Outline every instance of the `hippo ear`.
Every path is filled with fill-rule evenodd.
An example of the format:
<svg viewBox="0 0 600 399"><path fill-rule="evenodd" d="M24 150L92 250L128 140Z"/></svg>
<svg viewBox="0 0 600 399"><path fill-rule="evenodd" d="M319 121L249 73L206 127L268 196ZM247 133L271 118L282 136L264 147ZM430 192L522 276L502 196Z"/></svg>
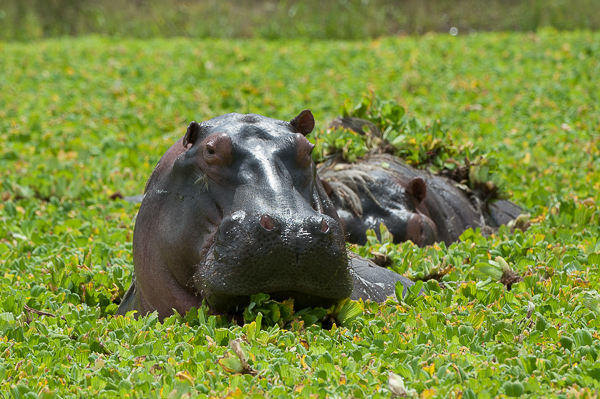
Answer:
<svg viewBox="0 0 600 399"><path fill-rule="evenodd" d="M182 142L183 146L186 147L190 143L193 145L199 136L200 130L200 124L194 121L192 121L189 125L188 127L185 135Z"/></svg>
<svg viewBox="0 0 600 399"><path fill-rule="evenodd" d="M321 178L319 178L326 192L330 198L333 193L333 189L331 185L328 181Z"/></svg>
<svg viewBox="0 0 600 399"><path fill-rule="evenodd" d="M423 201L426 196L427 188L426 184L422 178L418 177L409 181L406 191L415 197L419 203Z"/></svg>
<svg viewBox="0 0 600 399"><path fill-rule="evenodd" d="M295 130L305 136L310 133L314 129L315 123L314 116L310 110L303 110L302 112L290 121L290 123Z"/></svg>

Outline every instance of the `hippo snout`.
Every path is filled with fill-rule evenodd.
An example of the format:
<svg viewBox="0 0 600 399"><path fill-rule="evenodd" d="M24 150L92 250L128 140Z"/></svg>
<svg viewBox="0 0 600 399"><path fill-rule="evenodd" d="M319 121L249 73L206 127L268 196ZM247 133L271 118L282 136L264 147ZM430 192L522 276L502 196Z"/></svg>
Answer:
<svg viewBox="0 0 600 399"><path fill-rule="evenodd" d="M267 293L279 300L294 298L297 307L316 306L329 306L349 296L352 291L352 280L349 270L343 234L339 225L332 217L317 212L307 215L298 215L265 211L251 212L240 210L223 218L216 234L214 244L210 250L206 263L198 268L195 278L196 287L212 307L221 311L230 312L249 303L250 296L259 293Z"/></svg>

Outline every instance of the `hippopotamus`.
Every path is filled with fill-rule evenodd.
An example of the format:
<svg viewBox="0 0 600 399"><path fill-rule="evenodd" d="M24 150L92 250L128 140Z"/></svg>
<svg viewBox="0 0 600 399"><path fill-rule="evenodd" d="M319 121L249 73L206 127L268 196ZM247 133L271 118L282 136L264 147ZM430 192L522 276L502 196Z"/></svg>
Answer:
<svg viewBox="0 0 600 399"><path fill-rule="evenodd" d="M365 119L348 116L343 116L334 119L329 125L329 129L347 129L361 135L367 135L370 146L369 155L353 163L340 161L341 156L332 156L317 169L323 183L337 210L348 241L362 245L366 243L366 230L373 229L379 236L379 226L383 223L393 236L394 243L409 241L423 247L438 242L449 244L456 241L465 230L479 227L484 234L489 234L500 226L518 218L523 212L522 208L510 201L494 198L499 194L488 187L471 189L464 185L465 175L469 176L469 165L458 167L455 174L442 169L438 175L412 167L396 156L390 155L395 151L377 125Z"/></svg>
<svg viewBox="0 0 600 399"><path fill-rule="evenodd" d="M296 308L312 306L328 307L346 298L381 301L394 294L397 281L407 287L413 284L410 280L360 257L347 254L345 239L336 210L317 175L311 153L314 147L306 137L314 128L314 118L310 110L305 110L288 122L253 114L226 114L201 123L191 122L182 138L170 147L157 164L146 185L134 228L133 241L134 278L117 311L121 316L134 309L142 315L156 310L161 319L176 312L183 314L193 307L200 307L204 300L215 313L233 314L247 306L253 294L266 293L276 300L294 299Z"/></svg>
<svg viewBox="0 0 600 399"><path fill-rule="evenodd" d="M331 162L324 165L319 169L319 173L341 220L348 241L362 245L366 244L366 230L373 229L379 235L379 227L382 222L392 235L394 243L410 241L421 247L442 241L448 245L459 240L460 235L468 228L493 228L517 218L523 211L520 207L508 200L498 200L494 202L473 204L464 192L457 187L455 182L446 177L432 174L425 170L420 170L408 165L398 158L389 154L374 154L352 163L341 163Z"/></svg>

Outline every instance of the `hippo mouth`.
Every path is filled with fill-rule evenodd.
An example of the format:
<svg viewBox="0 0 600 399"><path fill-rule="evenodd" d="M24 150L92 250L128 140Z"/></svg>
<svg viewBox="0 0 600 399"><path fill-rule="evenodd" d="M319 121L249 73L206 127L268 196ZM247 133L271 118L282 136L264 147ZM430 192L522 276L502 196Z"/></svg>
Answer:
<svg viewBox="0 0 600 399"><path fill-rule="evenodd" d="M336 304L350 295L346 295L341 298L330 298L294 291L279 291L266 293L274 300L280 302L288 300L293 300L294 308L298 310L310 307L317 307L328 308ZM251 296L245 295L231 295L222 293L216 294L211 295L207 295L206 299L209 305L213 310L230 314L240 313L246 307L251 303ZM202 294L206 295L207 293Z"/></svg>
<svg viewBox="0 0 600 399"><path fill-rule="evenodd" d="M294 308L299 309L310 307L320 307L327 308L350 296L353 288L352 278L349 272L347 254L343 253L337 260L339 268L323 276L323 265L319 263L310 265L313 267L295 267L300 271L287 276L283 276L284 267L272 272L271 278L264 278L265 271L259 269L257 273L239 273L245 271L254 269L240 264L226 267L222 265L205 268L197 272L194 278L194 283L201 297L205 299L210 307L218 312L231 313L237 312L250 304L252 295L260 293L268 294L273 300L280 301L294 299ZM268 265L268 260L263 265Z"/></svg>

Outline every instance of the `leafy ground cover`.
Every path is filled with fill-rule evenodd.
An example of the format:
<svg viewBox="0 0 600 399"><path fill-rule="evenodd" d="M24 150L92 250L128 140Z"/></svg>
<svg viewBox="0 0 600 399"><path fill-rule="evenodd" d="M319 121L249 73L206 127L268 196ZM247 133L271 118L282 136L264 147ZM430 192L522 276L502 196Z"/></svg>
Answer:
<svg viewBox="0 0 600 399"><path fill-rule="evenodd" d="M275 42L232 40L111 40L94 37L55 40L26 44L0 43L0 271L0 393L5 397L217 397L389 397L402 380L408 393L426 397L596 397L600 384L600 300L598 274L600 262L600 131L600 34L587 32L563 33L548 30L533 34L482 34L472 37L429 35L418 38L387 38L366 42ZM458 244L419 248L409 243L393 245L372 235L367 246L350 248L364 255L384 254L393 260L392 269L417 279L444 269L444 290L436 281L420 282L406 299L391 298L385 305L360 304L361 310L327 328L311 323L320 312L306 313L284 324L277 318L290 316L287 307L259 298L247 316L252 322L237 327L202 310L159 322L154 314L140 319L113 317L116 300L131 280L131 233L137 206L108 198L117 191L127 195L139 193L160 155L183 134L188 123L232 111L257 113L288 120L306 107L314 111L322 131L312 137L325 149L326 124L346 101L355 105L369 89L383 99L396 101L422 128L417 135L440 126L439 134L457 145L479 150L497 160L496 172L516 201L530 213L532 225L526 232L504 228L489 238L468 230ZM506 267L525 277L509 291L496 280ZM421 286L427 295L414 295Z"/></svg>

